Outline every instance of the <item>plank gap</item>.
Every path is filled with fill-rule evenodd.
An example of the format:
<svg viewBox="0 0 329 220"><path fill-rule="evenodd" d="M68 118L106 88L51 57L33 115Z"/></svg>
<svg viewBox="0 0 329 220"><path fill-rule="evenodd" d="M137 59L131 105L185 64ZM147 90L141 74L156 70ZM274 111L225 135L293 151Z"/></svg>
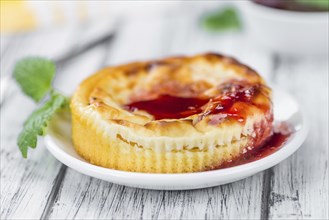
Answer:
<svg viewBox="0 0 329 220"><path fill-rule="evenodd" d="M49 219L51 212L56 200L57 200L59 191L61 186L67 170L67 166L63 164L62 164L58 173L55 179L55 182L52 188L51 192L49 196L45 207L40 218L41 219Z"/></svg>
<svg viewBox="0 0 329 220"><path fill-rule="evenodd" d="M62 57L57 60L56 61L56 66L60 66L64 65L69 62L73 59L83 54L100 45L105 44L110 44L110 43L114 38L114 33L111 32L110 34L106 34L106 35L99 38L94 41L82 46L83 47L77 48L75 47L70 53L66 54Z"/></svg>
<svg viewBox="0 0 329 220"><path fill-rule="evenodd" d="M273 168L269 168L271 169L266 170L263 176L263 184L261 202L261 214L260 219L264 220L265 219L269 219L270 203L270 198L272 189L271 185L272 179L274 175Z"/></svg>

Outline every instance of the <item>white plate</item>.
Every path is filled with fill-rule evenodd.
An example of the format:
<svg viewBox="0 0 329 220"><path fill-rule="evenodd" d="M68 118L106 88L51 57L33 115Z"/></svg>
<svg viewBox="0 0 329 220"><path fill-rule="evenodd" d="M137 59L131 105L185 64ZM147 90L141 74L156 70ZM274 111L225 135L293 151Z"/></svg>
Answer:
<svg viewBox="0 0 329 220"><path fill-rule="evenodd" d="M168 190L183 190L210 187L224 184L236 181L247 177L269 168L277 164L285 159L295 152L301 145L305 139L307 134L307 125L300 108L294 98L287 93L277 88L273 88L274 98L274 116L276 121L287 121L294 126L296 131L289 139L284 146L272 154L259 160L242 165L218 170L181 174L157 174L130 172L116 170L105 168L90 164L80 157L74 150L71 140L71 126L69 118L59 117L50 125L48 134L45 139L48 150L61 162L75 170L84 174L111 182L118 184L134 187L151 189Z"/></svg>

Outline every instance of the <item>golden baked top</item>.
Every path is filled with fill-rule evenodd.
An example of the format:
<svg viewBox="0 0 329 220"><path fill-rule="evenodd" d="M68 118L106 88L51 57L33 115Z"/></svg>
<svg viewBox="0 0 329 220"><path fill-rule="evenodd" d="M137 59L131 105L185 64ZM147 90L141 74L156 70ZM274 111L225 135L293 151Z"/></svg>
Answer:
<svg viewBox="0 0 329 220"><path fill-rule="evenodd" d="M90 118L107 131L109 136L121 137L126 140L148 147L160 148L172 144L182 147L193 148L192 141L199 149L213 144L220 144L240 139L242 135L250 135L254 124L266 118L270 121L273 116L272 112L271 91L265 84L264 80L253 70L234 59L217 54L210 53L189 57L175 57L149 62L137 62L125 65L104 68L84 81L79 87L73 96L71 103L72 111Z"/></svg>

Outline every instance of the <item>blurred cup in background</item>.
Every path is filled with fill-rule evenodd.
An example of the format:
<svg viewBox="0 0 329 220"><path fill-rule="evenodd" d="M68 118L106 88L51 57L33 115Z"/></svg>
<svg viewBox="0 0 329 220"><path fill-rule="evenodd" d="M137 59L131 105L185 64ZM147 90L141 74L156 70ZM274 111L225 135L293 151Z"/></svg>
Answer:
<svg viewBox="0 0 329 220"><path fill-rule="evenodd" d="M321 55L328 54L329 42L328 25L329 13L327 10L319 11L303 11L293 10L293 8L285 9L274 8L275 2L282 3L286 3L290 1L274 0L271 1L262 1L268 3L272 3L272 5L264 5L258 4L254 1L241 1L236 3L241 13L242 19L248 39L253 42L276 52L291 55L303 55L307 54L314 55ZM323 0L324 2L329 4L329 0ZM290 0L291 4L294 1Z"/></svg>

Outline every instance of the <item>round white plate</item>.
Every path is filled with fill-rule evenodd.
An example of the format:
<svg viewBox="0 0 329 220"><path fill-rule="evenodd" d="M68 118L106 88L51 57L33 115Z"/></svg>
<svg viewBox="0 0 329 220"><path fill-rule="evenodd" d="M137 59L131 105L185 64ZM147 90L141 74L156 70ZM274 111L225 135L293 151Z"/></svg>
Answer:
<svg viewBox="0 0 329 220"><path fill-rule="evenodd" d="M158 174L130 172L116 170L105 168L90 164L82 158L75 152L71 139L71 126L69 116L59 116L50 124L48 134L45 139L48 150L61 162L75 170L84 174L111 182L118 184L134 187L151 189L168 190L183 190L210 187L224 184L236 181L247 177L269 168L277 164L285 159L295 152L301 145L305 139L307 134L307 125L300 108L294 98L284 91L275 87L273 90L274 116L276 121L287 121L294 126L296 131L289 139L284 146L272 154L259 160L242 165L218 170L181 174Z"/></svg>

